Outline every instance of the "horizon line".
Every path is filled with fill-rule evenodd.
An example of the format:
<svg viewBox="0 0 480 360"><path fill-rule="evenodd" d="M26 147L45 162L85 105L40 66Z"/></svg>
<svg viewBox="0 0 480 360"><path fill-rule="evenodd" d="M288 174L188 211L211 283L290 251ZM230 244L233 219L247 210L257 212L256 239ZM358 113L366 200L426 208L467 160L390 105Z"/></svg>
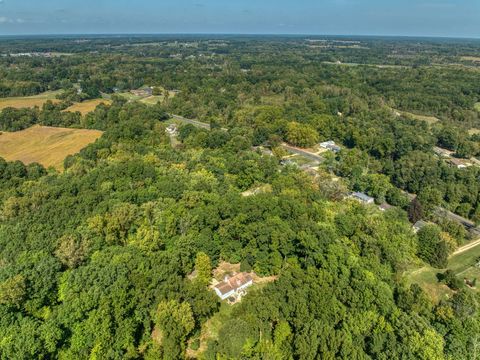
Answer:
<svg viewBox="0 0 480 360"><path fill-rule="evenodd" d="M413 38L436 39L480 40L480 37L458 36L423 35L409 35L387 34L344 34L312 33L257 33L227 32L223 33L219 32L165 32L161 33L147 32L113 32L109 33L100 32L98 33L45 33L35 34L31 33L25 34L0 34L0 38L15 37L44 37L63 36L67 37L82 36L94 37L133 36L218 36L269 36L280 37L284 36L291 37L302 37L306 36L327 37L344 37L393 38Z"/></svg>

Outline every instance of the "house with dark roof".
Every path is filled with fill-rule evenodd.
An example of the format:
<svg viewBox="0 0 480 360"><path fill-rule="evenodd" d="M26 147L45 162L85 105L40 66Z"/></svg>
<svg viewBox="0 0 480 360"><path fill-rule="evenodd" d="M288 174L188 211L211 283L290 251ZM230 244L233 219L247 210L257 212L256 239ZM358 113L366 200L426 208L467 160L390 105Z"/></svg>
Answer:
<svg viewBox="0 0 480 360"><path fill-rule="evenodd" d="M244 290L253 284L253 279L251 275L247 273L239 273L232 276L225 276L224 280L215 286L214 285L214 289L217 295L223 300L230 298L236 299L244 294Z"/></svg>
<svg viewBox="0 0 480 360"><path fill-rule="evenodd" d="M379 205L379 209L382 211L386 211L393 208L393 206L385 202Z"/></svg>
<svg viewBox="0 0 480 360"><path fill-rule="evenodd" d="M422 220L418 220L412 227L414 232L416 233L424 227L428 225L429 225L429 223Z"/></svg>

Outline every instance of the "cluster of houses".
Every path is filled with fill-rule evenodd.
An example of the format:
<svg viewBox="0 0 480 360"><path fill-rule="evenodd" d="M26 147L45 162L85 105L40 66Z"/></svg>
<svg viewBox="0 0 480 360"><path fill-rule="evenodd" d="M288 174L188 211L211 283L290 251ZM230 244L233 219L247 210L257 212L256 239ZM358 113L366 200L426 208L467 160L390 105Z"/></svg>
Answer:
<svg viewBox="0 0 480 360"><path fill-rule="evenodd" d="M53 57L53 54L50 52L26 52L22 53L16 53L4 54L1 56L7 57L5 56L16 57L42 57L49 58Z"/></svg>
<svg viewBox="0 0 480 360"><path fill-rule="evenodd" d="M214 286L214 290L221 300L227 300L229 304L233 304L241 300L241 299L246 293L247 288L253 285L253 278L249 273L242 272L232 275L233 276L226 275L223 281Z"/></svg>

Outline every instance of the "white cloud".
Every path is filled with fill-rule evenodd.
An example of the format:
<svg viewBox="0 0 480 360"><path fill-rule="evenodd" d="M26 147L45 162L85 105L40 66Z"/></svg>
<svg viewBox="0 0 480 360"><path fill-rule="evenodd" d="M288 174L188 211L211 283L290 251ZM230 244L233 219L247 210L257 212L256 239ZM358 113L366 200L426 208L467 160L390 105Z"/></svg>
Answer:
<svg viewBox="0 0 480 360"><path fill-rule="evenodd" d="M0 16L0 24L5 24L7 23L12 24L16 23L18 24L22 24L26 22L25 20L21 18L13 19L9 18L5 16Z"/></svg>

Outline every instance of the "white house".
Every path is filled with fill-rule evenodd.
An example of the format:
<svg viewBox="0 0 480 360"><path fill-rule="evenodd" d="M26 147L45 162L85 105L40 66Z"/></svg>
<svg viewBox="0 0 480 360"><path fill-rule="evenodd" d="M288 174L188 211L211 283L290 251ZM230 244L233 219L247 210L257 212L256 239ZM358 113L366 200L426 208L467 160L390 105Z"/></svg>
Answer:
<svg viewBox="0 0 480 360"><path fill-rule="evenodd" d="M330 140L331 141L326 141L319 144L321 148L323 148L332 151L336 153L340 151L341 149L341 147L337 145L336 144L335 142Z"/></svg>
<svg viewBox="0 0 480 360"><path fill-rule="evenodd" d="M224 280L215 286L214 289L217 295L223 300L233 296L233 297L237 297L241 292L243 290L252 285L253 285L253 278L249 274L245 273L239 273L231 277L226 276Z"/></svg>
<svg viewBox="0 0 480 360"><path fill-rule="evenodd" d="M363 193L359 192L354 192L349 196L354 199L359 201L365 204L373 204L374 202L374 198L367 195Z"/></svg>

